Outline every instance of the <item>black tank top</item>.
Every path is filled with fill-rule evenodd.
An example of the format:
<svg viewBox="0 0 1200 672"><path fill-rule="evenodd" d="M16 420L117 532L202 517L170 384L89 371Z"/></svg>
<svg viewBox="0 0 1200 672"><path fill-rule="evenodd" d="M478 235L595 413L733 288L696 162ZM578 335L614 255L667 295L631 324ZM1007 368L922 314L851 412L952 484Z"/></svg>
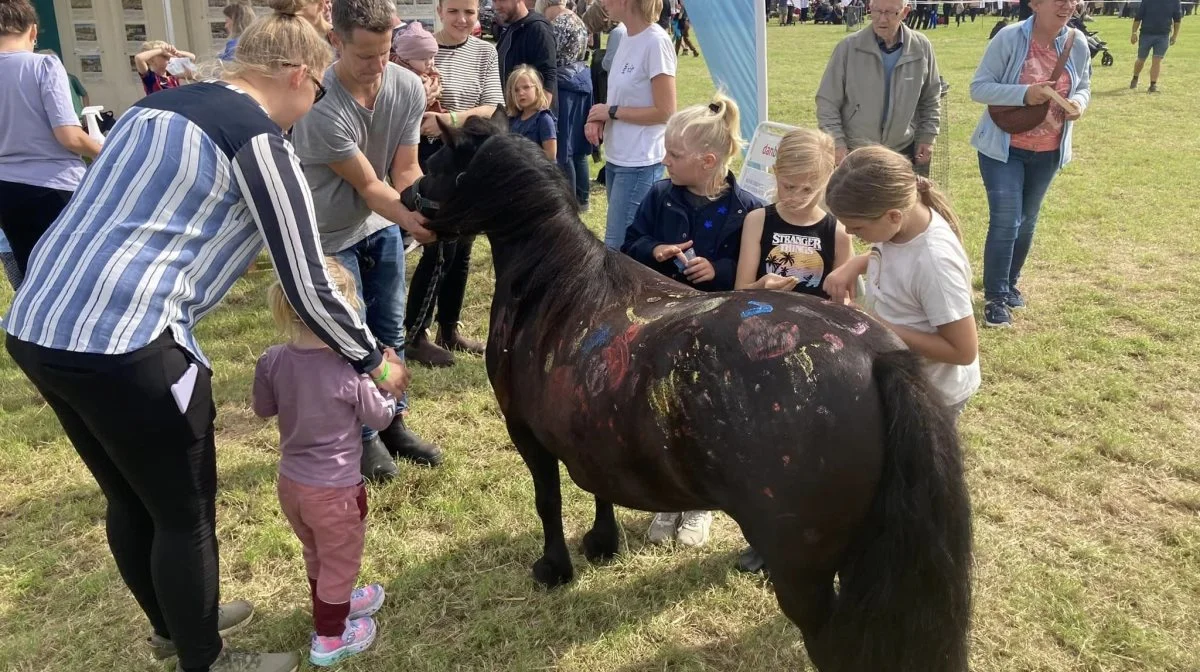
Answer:
<svg viewBox="0 0 1200 672"><path fill-rule="evenodd" d="M760 264L758 278L770 273L788 277L796 277L799 281L793 291L828 298L822 287L825 276L833 270L834 263L837 220L832 214L828 214L818 222L807 226L790 225L779 214L775 204L766 207L762 235L760 241Z"/></svg>

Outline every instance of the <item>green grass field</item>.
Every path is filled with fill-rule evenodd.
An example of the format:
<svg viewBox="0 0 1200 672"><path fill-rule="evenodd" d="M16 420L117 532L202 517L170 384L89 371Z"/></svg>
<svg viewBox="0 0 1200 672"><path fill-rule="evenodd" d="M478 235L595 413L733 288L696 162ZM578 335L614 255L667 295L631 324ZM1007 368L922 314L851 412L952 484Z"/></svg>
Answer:
<svg viewBox="0 0 1200 672"><path fill-rule="evenodd" d="M1200 37L1187 28L1169 57L1159 96L1126 90L1133 56L1126 21L1106 17L1092 24L1114 46L1115 67L1095 69L1091 107L1076 130L1074 163L1057 179L1046 200L1035 249L1022 286L1031 303L1014 330L980 336L984 383L961 422L976 522L977 573L972 668L983 672L1200 670L1200 340L1200 216L1196 215L1200 135L1195 119L1200 77ZM414 370L412 427L444 446L450 458L441 470L406 468L394 483L371 490L371 518L362 578L386 584L390 598L379 616L380 636L372 651L341 666L345 670L779 670L808 666L798 632L779 612L769 585L731 570L741 537L729 519L719 515L712 546L697 552L650 548L643 541L649 514L621 509L626 552L610 567L590 567L576 548L592 517L592 498L572 486L565 489L566 527L577 561L577 582L553 593L534 586L527 569L542 547L531 482L504 429L480 359L468 359L449 371ZM47 408L6 355L0 355L0 670L158 670L140 643L149 627L119 578L105 544L103 498ZM229 642L243 649L306 650L310 621L300 548L275 502L276 428L253 417L247 406L254 361L275 338L264 300L269 271L259 271L242 281L199 331L216 371L222 595L255 600L259 617ZM995 19L930 32L950 90L948 127L936 149L950 157L951 188L978 279L988 214L974 153L966 142L982 109L968 100L968 84ZM800 125L814 124L813 93L841 27L770 28L772 119ZM493 277L487 244L478 244L465 318L472 335L484 336ZM702 58L680 60L680 104L702 102L712 89ZM593 229L603 230L604 204L600 196L586 218Z"/></svg>

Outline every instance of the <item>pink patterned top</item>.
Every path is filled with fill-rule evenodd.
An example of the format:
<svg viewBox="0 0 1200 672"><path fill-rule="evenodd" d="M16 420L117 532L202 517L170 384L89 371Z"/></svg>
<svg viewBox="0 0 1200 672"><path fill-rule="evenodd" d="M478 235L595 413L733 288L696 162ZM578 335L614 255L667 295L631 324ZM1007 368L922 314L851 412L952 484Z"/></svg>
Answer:
<svg viewBox="0 0 1200 672"><path fill-rule="evenodd" d="M1052 151L1060 148L1066 112L1058 105L1051 101L1046 119L1038 126L1028 132L1012 135L1010 146L1035 152ZM1034 41L1026 58L1019 81L1026 85L1047 81L1054 69L1059 55L1053 46L1045 47ZM1054 87L1057 92L1065 98L1070 97L1070 74L1064 69Z"/></svg>

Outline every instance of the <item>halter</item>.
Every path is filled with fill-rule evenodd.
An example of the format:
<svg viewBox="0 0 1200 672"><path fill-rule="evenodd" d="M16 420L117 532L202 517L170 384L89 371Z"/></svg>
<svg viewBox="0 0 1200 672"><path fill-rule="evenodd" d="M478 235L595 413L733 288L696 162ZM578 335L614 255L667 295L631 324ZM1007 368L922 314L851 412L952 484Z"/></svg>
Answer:
<svg viewBox="0 0 1200 672"><path fill-rule="evenodd" d="M431 212L438 212L441 208L441 202L429 198L421 194L420 189L420 184L427 176L422 176L415 181L411 186L411 192L416 212L423 212L427 210ZM475 156L478 156L496 136L492 136L483 142L477 151ZM455 177L455 188L459 185L465 175L466 170L457 173Z"/></svg>

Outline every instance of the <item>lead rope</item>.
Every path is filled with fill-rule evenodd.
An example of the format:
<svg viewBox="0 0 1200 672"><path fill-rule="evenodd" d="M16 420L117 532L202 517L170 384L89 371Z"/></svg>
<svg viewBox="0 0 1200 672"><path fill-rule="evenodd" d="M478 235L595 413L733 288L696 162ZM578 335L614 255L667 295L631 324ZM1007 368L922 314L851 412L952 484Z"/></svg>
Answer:
<svg viewBox="0 0 1200 672"><path fill-rule="evenodd" d="M410 343L414 341L418 333L426 328L426 320L430 318L444 275L445 245L443 241L436 241L433 245L436 249L436 257L431 279L425 294L422 298L420 310L412 328L406 335L406 342ZM423 256L429 251L422 251Z"/></svg>

